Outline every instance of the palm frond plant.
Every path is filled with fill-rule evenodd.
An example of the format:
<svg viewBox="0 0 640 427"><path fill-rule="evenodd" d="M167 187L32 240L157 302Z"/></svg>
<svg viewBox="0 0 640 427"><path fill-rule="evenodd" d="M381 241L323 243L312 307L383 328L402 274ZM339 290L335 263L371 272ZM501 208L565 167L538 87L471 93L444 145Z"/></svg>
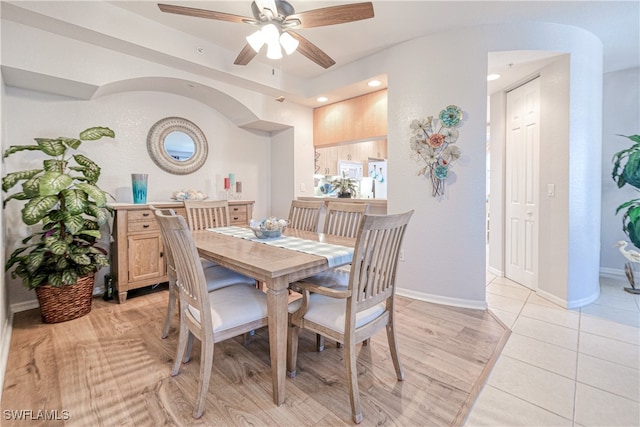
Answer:
<svg viewBox="0 0 640 427"><path fill-rule="evenodd" d="M8 173L2 180L2 190L7 192L20 184L21 189L5 198L4 205L11 200L27 201L21 211L22 220L26 226L37 226L36 231L21 241L23 245L14 250L4 266L6 271L13 269L12 278L20 277L25 286L37 292L44 318L46 322L43 304L39 290L45 287L58 288L56 299L64 292L64 288L71 287L84 278L91 277L91 293L93 289L93 277L96 271L110 263L105 251L95 244L101 237L100 226L106 223L111 213L107 207L106 193L96 185L102 171L95 162L81 154L67 154L72 150L77 150L82 142L99 140L103 137L115 138L114 131L105 127L92 127L81 132L78 138L59 137L55 138L35 138L36 144L10 146L3 154L4 159L22 151L37 151L47 156L43 161L41 168Z"/></svg>
<svg viewBox="0 0 640 427"><path fill-rule="evenodd" d="M358 189L357 180L347 177L343 171L342 177L334 179L330 183L333 191L337 192L339 198L348 198L355 197Z"/></svg>

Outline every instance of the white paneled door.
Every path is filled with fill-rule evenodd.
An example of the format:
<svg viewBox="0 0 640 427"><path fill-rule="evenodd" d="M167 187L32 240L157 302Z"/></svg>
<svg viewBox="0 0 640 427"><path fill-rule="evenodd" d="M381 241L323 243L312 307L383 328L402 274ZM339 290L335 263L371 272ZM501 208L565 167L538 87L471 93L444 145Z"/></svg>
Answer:
<svg viewBox="0 0 640 427"><path fill-rule="evenodd" d="M540 94L539 79L537 78L507 93L506 175L505 186L506 195L505 218L505 276L532 289L537 289L538 247L538 218L539 160L540 126L539 122Z"/></svg>

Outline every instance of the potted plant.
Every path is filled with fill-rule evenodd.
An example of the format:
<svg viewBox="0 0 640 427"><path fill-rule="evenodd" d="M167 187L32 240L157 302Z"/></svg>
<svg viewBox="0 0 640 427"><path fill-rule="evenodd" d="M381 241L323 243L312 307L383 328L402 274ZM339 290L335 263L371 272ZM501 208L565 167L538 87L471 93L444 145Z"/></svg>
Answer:
<svg viewBox="0 0 640 427"><path fill-rule="evenodd" d="M21 190L5 198L4 205L11 199L26 201L21 213L22 221L28 226L40 225L35 232L22 240L23 246L17 248L8 259L5 266L6 272L13 268L12 277L20 277L25 286L36 291L42 314L43 323L54 323L73 319L87 314L91 309L94 275L97 270L109 264L106 252L95 244L101 237L100 226L108 220L111 211L106 207L106 193L96 185L101 171L97 164L82 154L67 155L69 150L77 150L83 141L93 141L103 138L116 136L111 129L103 127L92 127L80 133L79 138L35 138L36 145L12 145L3 153L5 158L22 151L37 151L45 155L41 168L8 173L2 180L3 191L7 192L21 182Z"/></svg>
<svg viewBox="0 0 640 427"><path fill-rule="evenodd" d="M631 147L617 152L613 157L614 166L612 173L612 177L620 188L628 184L640 190L640 135L635 135L629 136L619 135L629 139L634 143ZM623 210L623 230L636 248L640 248L640 198L636 198L621 204L616 210L616 215ZM625 264L625 272L631 287L624 290L633 293L640 293L640 290L636 288L635 283L636 280L632 264L629 262ZM622 241L617 243L620 251L629 261L638 262L635 256L638 252L634 250L626 251L627 242Z"/></svg>
<svg viewBox="0 0 640 427"><path fill-rule="evenodd" d="M629 139L634 143L631 147L617 152L613 157L614 166L612 173L612 177L617 184L619 189L626 184L629 184L637 189L640 189L640 135L627 136L621 135ZM623 230L636 247L640 249L640 199L636 198L621 204L616 210L616 214L625 209L623 217Z"/></svg>
<svg viewBox="0 0 640 427"><path fill-rule="evenodd" d="M357 181L354 179L348 177L343 173L341 178L337 178L331 181L332 190L337 192L339 198L349 198L354 197L357 193Z"/></svg>

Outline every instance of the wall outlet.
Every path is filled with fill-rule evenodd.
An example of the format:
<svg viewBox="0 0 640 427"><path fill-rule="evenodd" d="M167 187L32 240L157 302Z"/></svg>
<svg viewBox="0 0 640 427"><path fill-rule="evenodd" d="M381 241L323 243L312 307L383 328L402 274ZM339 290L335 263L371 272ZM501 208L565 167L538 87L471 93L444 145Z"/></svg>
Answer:
<svg viewBox="0 0 640 427"><path fill-rule="evenodd" d="M300 186L300 192L304 192L306 191L306 187L305 183L301 183Z"/></svg>
<svg viewBox="0 0 640 427"><path fill-rule="evenodd" d="M405 260L405 258L404 249L401 249L399 255L399 260L404 262Z"/></svg>

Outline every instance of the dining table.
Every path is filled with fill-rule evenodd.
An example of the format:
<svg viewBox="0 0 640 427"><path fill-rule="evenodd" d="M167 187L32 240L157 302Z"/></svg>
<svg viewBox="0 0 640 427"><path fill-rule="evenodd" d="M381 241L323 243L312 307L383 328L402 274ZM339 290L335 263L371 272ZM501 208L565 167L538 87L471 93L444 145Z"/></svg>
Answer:
<svg viewBox="0 0 640 427"><path fill-rule="evenodd" d="M248 227L221 227L214 229L193 231L193 237L200 256L245 275L265 284L267 298L269 339L272 374L273 400L279 406L285 401L286 364L289 292L289 284L332 268L350 263L356 239L286 228L281 239L259 239L250 235L251 231ZM314 251L314 247L321 248L318 252ZM278 243L284 243L284 247Z"/></svg>

